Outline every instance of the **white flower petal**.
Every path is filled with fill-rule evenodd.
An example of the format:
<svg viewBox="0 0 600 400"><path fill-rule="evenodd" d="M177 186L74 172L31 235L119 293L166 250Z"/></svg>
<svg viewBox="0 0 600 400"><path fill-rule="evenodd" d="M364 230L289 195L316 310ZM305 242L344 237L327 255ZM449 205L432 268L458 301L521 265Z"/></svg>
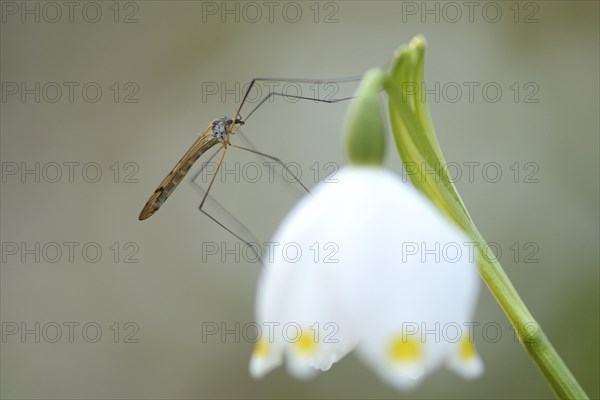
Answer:
<svg viewBox="0 0 600 400"><path fill-rule="evenodd" d="M426 375L444 363L466 376L477 371L477 357L461 364L459 344L466 323L472 319L478 290L479 278L473 262L474 250L465 235L454 226L426 199L409 184L401 182L399 177L378 167L343 168L336 176L338 183L321 184L288 215L275 235L274 241L280 247L269 255L259 283L257 302L257 320L299 325L304 339L307 331L323 339L326 324L333 324L336 329L335 344L313 339L314 345L302 345L286 339L281 331L274 339L276 344L283 349L288 359L288 366L295 375L308 376L310 370L326 370L357 345L360 355L387 381L399 388L412 388ZM281 250L286 246L301 249L291 256Z"/></svg>
<svg viewBox="0 0 600 400"><path fill-rule="evenodd" d="M288 357L286 365L288 372L293 376L298 379L304 380L308 380L314 378L318 373L318 371L307 363L306 360L301 358L291 356L293 357Z"/></svg>
<svg viewBox="0 0 600 400"><path fill-rule="evenodd" d="M383 369L378 369L378 371L380 378L389 384L401 390L407 390L414 389L423 379L425 375L422 365L418 364L412 364L399 364Z"/></svg>
<svg viewBox="0 0 600 400"><path fill-rule="evenodd" d="M347 263L336 261L337 246L333 237L313 224L304 224L308 216L317 220L321 217L326 218L329 210L313 200L319 195L314 194L303 199L293 212L287 217L276 234L270 251L264 259L265 263L259 282L257 296L257 320L261 323L277 324L273 339L276 344L284 349L294 375L306 376L305 366L318 370L327 370L355 347L358 339L353 325L354 311L346 302L348 286L348 278Z"/></svg>
<svg viewBox="0 0 600 400"><path fill-rule="evenodd" d="M393 376L397 377L396 386L409 388L415 384L414 380L404 379L414 371L422 370L426 375L442 364L452 353L461 337L466 323L471 320L478 289L478 275L473 260L473 250L466 244L470 241L436 209L410 186L403 183L392 174L368 177L371 183L381 185L377 195L370 200L386 211L386 220L379 228L377 237L371 236L362 237L361 242L368 248L379 248L371 256L371 264L361 267L362 276L356 275L363 283L362 287L369 300L359 312L362 317L362 339L358 353L383 376L388 380ZM415 359L404 360L400 357L392 357L393 349L402 356L407 354ZM398 345L398 340L404 336L406 340L399 342L410 349L404 352Z"/></svg>

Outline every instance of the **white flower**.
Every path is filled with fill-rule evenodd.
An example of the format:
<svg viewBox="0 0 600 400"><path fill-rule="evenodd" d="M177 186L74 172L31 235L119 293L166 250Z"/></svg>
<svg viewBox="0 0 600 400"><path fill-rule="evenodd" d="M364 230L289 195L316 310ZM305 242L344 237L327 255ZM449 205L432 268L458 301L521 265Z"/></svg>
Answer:
<svg viewBox="0 0 600 400"><path fill-rule="evenodd" d="M256 308L258 324L265 327L250 361L250 373L259 378L286 360L289 371L299 377L310 377L320 370L326 370L354 349L386 381L399 388L410 388L439 366L445 364L465 378L477 376L483 371L483 365L472 344L472 320L478 292L479 278L474 262L474 251L467 237L453 225L426 199L411 186L392 173L378 167L344 167L337 175L338 183L322 183L287 216L276 233L259 282Z"/></svg>

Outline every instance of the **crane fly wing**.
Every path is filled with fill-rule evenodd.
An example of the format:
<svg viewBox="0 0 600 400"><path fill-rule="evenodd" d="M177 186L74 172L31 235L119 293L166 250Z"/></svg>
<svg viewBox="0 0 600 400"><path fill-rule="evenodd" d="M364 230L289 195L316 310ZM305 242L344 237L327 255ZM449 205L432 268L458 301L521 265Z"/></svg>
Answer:
<svg viewBox="0 0 600 400"><path fill-rule="evenodd" d="M183 179L197 159L205 152L220 142L215 136L211 128L210 124L207 129L201 133L199 137L184 155L172 170L161 183L146 203L139 216L139 220L145 220L155 213L162 205Z"/></svg>

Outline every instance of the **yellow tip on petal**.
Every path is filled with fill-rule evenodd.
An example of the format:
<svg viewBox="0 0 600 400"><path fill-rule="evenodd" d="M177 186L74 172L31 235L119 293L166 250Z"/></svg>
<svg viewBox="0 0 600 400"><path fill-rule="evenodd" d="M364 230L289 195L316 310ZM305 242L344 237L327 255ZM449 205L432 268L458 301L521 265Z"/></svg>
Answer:
<svg viewBox="0 0 600 400"><path fill-rule="evenodd" d="M389 354L390 360L395 363L411 363L421 361L423 356L423 351L422 344L414 338L403 335L399 335L390 343Z"/></svg>
<svg viewBox="0 0 600 400"><path fill-rule="evenodd" d="M255 345L253 355L255 357L262 358L266 358L269 356L270 352L270 346L268 342L261 338Z"/></svg>
<svg viewBox="0 0 600 400"><path fill-rule="evenodd" d="M475 347L470 337L466 336L467 337L462 338L460 344L459 351L459 355L462 360L466 362L472 359L476 356L476 352Z"/></svg>
<svg viewBox="0 0 600 400"><path fill-rule="evenodd" d="M307 330L303 329L300 336L299 341L295 342L293 347L296 352L302 355L311 355L315 353L317 348L317 342L315 338L314 332L311 330Z"/></svg>

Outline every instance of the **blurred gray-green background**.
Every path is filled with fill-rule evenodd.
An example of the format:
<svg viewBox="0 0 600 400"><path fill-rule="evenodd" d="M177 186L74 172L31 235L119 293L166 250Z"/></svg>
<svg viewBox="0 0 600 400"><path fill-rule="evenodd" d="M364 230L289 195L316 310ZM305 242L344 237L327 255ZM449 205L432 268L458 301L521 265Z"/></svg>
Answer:
<svg viewBox="0 0 600 400"><path fill-rule="evenodd" d="M427 38L426 72L433 118L447 161L457 164L463 176L456 183L479 229L502 250L501 260L522 297L590 396L599 397L599 5L596 1L478 2L473 3L364 1L243 3L197 1L69 2L2 1L1 41L1 246L1 397L8 398L547 398L553 396L542 377L513 336L505 316L484 286L476 320L483 326L501 327L502 333L477 331L475 341L487 367L484 377L468 383L442 368L415 391L403 394L389 388L352 355L312 382L297 382L281 368L257 382L246 371L253 344L233 336L202 338L202 323L225 324L230 329L251 323L259 265L230 257L203 259L203 243L234 245L233 238L197 210L200 196L189 182L183 182L159 213L143 223L136 220L144 202L202 129L216 116L234 113L242 86L255 77L339 77L355 75L390 60L394 50L420 32ZM347 104L294 103L280 98L258 110L243 130L260 150L301 164L306 185L314 187L314 162L322 181L328 161L341 165L340 130ZM230 182L218 182L215 196L264 240L296 199L279 185ZM400 172L400 164L390 141L388 166ZM246 155L232 151L227 158L243 160Z"/></svg>

